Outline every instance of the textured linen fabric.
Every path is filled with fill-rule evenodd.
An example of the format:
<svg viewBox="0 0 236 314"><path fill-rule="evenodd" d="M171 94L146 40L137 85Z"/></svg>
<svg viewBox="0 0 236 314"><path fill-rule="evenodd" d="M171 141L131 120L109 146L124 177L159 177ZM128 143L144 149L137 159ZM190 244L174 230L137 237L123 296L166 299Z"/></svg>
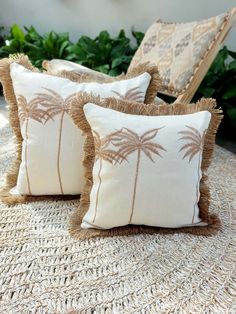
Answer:
<svg viewBox="0 0 236 314"><path fill-rule="evenodd" d="M80 194L84 182L82 164L83 152L82 145L83 141L81 133L74 124L69 114L70 101L77 96L76 92L91 92L102 97L114 97L121 98L130 96L138 101L143 102L145 98L145 94L151 79L151 77L147 72L135 78L127 80L104 84L94 83L74 83L69 80L40 73L35 73L28 70L19 64L13 63L11 66L11 76L18 105L19 118L21 122L21 131L23 139L22 160L19 171L16 189L13 189L12 193L39 195L70 194Z"/></svg>
<svg viewBox="0 0 236 314"><path fill-rule="evenodd" d="M190 81L196 68L213 41L215 37L221 28L226 18L227 14L221 14L221 15L205 20L187 23L166 23L159 20L152 24L147 31L143 40L140 46L136 52L130 64L129 70L136 66L142 62L149 62L158 66L163 84L163 91L176 95L185 89L185 88Z"/></svg>
<svg viewBox="0 0 236 314"><path fill-rule="evenodd" d="M93 170L93 184L90 194L90 203L89 208L83 219L81 228L100 228L104 229L133 224L173 228L194 225L202 225L199 216L199 209L197 204L200 196L199 187L201 176L201 162L204 139L211 117L211 112L203 111L191 114L172 116L148 116L128 114L89 103L84 106L84 113L93 133L95 146L95 160Z"/></svg>

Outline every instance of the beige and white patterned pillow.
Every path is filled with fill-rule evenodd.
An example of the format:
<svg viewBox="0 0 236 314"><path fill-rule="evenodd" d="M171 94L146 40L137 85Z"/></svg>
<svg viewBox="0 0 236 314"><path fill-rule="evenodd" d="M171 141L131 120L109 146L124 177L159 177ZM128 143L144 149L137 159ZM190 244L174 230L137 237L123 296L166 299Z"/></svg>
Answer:
<svg viewBox="0 0 236 314"><path fill-rule="evenodd" d="M145 227L131 227L130 224L167 228L182 228L181 230L203 234L211 233L219 226L219 222L215 216L210 216L208 212L209 200L209 192L206 182L205 172L210 163L214 142L215 133L221 118L213 100L202 100L196 104L150 105L143 106L111 99L101 101L84 95L80 100L72 102L71 111L72 117L76 125L86 134L85 155L84 163L87 182L82 194L80 206L72 219L71 234L79 238L84 238L92 236L138 233ZM147 232L153 232L157 229L147 228Z"/></svg>
<svg viewBox="0 0 236 314"><path fill-rule="evenodd" d="M151 75L146 72L130 79L111 83L84 83L78 84L66 79L32 71L31 65L24 56L16 60L5 59L0 62L0 74L6 98L9 104L10 112L10 121L17 138L18 154L14 170L8 173L5 189L2 193L2 198L6 201L15 201L23 198L10 194L25 195L78 195L82 190L84 182L82 163L83 153L83 141L81 132L74 124L69 114L70 104L73 99L77 99L79 92L86 91L102 97L129 98L142 103L147 95L153 99L156 92L154 85L158 88L157 82L153 81Z"/></svg>
<svg viewBox="0 0 236 314"><path fill-rule="evenodd" d="M159 20L152 24L147 31L141 44L132 60L128 71L135 67L141 62L149 62L158 66L163 84L162 92L177 96L179 93L183 92L193 76L196 69L207 51L226 21L227 14L221 14L221 15L205 20L187 23L166 23Z"/></svg>

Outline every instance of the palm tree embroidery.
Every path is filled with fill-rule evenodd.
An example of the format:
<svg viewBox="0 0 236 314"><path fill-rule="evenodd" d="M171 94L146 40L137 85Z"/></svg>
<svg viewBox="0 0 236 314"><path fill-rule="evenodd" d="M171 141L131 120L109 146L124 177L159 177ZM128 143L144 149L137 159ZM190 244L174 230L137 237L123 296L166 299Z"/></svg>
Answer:
<svg viewBox="0 0 236 314"><path fill-rule="evenodd" d="M69 114L70 104L72 100L76 95L76 93L74 93L65 98L65 99L53 90L47 88L43 88L49 92L47 93L37 93L37 97L36 99L40 102L41 106L46 108L49 116L52 120L56 115L61 115L60 119L59 134L58 143L57 164L57 171L60 188L61 194L64 194L63 187L60 170L60 162L61 146L62 134L63 126L63 122L65 114Z"/></svg>
<svg viewBox="0 0 236 314"><path fill-rule="evenodd" d="M183 159L188 158L190 163L193 158L198 154L198 178L196 186L196 201L194 205L194 209L193 214L192 223L194 223L195 215L195 210L197 206L199 198L199 189L200 179L201 173L200 175L201 164L200 166L201 161L201 157L204 145L204 141L207 130L208 129L204 130L202 136L201 134L198 130L193 127L185 125L188 130L181 131L177 133L184 135L179 140L183 140L188 142L180 148L179 152L184 151L185 151L185 153L183 157Z"/></svg>
<svg viewBox="0 0 236 314"><path fill-rule="evenodd" d="M93 220L93 224L95 221L98 207L99 195L100 190L102 181L101 177L102 165L102 161L104 160L112 164L119 162L124 158L122 155L115 151L108 148L109 144L112 142L114 137L122 131L123 130L119 130L110 134L103 138L101 138L99 134L95 131L93 131L93 135L95 151L95 159L94 163L99 160L99 167L98 174L99 182L96 197L95 210Z"/></svg>
<svg viewBox="0 0 236 314"><path fill-rule="evenodd" d="M161 150L166 151L161 145L152 141L156 136L160 129L164 128L162 126L161 128L157 128L149 130L142 134L141 136L129 129L125 128L112 139L112 144L116 147L118 147L118 162L122 162L123 160L127 160L128 156L135 152L137 152L136 172L135 176L132 201L131 210L128 224L131 224L134 212L136 195L137 186L140 162L141 153L143 153L154 163L153 155L157 155L161 158L160 152ZM123 159L119 159L119 155L121 155Z"/></svg>
<svg viewBox="0 0 236 314"><path fill-rule="evenodd" d="M18 114L21 126L23 126L23 123L26 122L25 127L25 165L26 177L28 188L28 194L30 195L32 194L30 184L28 165L28 137L29 119L32 119L42 124L46 122L47 121L49 117L48 113L44 110L39 108L39 103L37 99L35 99L35 98L28 102L27 101L25 97L21 95L20 94L17 98L18 106Z"/></svg>
<svg viewBox="0 0 236 314"><path fill-rule="evenodd" d="M144 92L140 91L139 88L140 87L134 87L129 90L123 95L116 91L112 90L112 92L118 96L122 100L126 100L138 102L143 102L144 96Z"/></svg>

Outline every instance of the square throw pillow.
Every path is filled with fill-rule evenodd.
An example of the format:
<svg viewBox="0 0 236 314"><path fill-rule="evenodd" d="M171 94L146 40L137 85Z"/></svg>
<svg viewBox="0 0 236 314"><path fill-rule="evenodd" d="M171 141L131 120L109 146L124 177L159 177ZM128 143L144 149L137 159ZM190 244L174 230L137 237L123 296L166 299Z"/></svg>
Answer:
<svg viewBox="0 0 236 314"><path fill-rule="evenodd" d="M107 236L145 232L156 232L158 226L163 231L179 228L179 230L199 234L213 234L219 226L219 221L217 217L208 213L209 201L209 191L206 181L206 171L210 163L214 145L215 134L222 117L220 109L215 109L215 101L211 99L207 100L203 99L195 104L167 104L156 106L151 104L144 106L130 102L111 99L100 100L86 95L78 100L72 101L71 110L71 115L75 123L86 135L84 164L86 179L86 184L83 191L79 208L72 217L71 234L80 239L96 236Z"/></svg>
<svg viewBox="0 0 236 314"><path fill-rule="evenodd" d="M69 79L74 82L80 83L83 82L94 82L107 83L131 78L140 74L146 71L153 77L157 74L157 67L148 62L141 63L141 61L138 65L131 68L128 73L119 75L120 76L113 77L86 67L70 61L58 59L53 59L49 61L45 60L44 59L43 66L46 70L45 74L46 73L52 75L61 77ZM156 96L154 100L155 104L158 105L164 102L162 99ZM162 89L161 85L159 89Z"/></svg>
<svg viewBox="0 0 236 314"><path fill-rule="evenodd" d="M71 101L78 98L81 91L91 92L102 97L116 97L121 99L128 98L137 102L150 101L154 98L160 82L157 74L154 78L146 72L130 79L105 84L95 83L84 83L78 84L66 79L43 74L36 71L25 56L20 56L12 59L4 59L0 61L0 79L2 83L5 96L9 106L10 122L17 139L17 159L12 168L7 175L6 185L1 193L1 198L7 202L13 202L25 200L25 195L78 195L82 190L84 181L82 164L83 152L83 142L81 132L74 124L70 116L69 111Z"/></svg>

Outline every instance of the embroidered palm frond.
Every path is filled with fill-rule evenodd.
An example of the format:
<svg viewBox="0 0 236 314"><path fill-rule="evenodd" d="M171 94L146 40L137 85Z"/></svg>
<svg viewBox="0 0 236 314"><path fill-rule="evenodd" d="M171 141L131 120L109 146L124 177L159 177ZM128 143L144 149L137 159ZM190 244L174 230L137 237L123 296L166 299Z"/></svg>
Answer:
<svg viewBox="0 0 236 314"><path fill-rule="evenodd" d="M73 98L75 97L76 93L74 93L63 99L63 97L56 92L51 89L45 88L44 89L48 92L46 93L39 93L35 94L37 95L36 99L41 105L42 106L46 108L49 116L51 118L64 112L68 114L70 108L70 104Z"/></svg>
<svg viewBox="0 0 236 314"><path fill-rule="evenodd" d="M165 151L165 148L161 145L157 143L152 141L157 135L157 134L161 128L157 128L149 130L145 132L140 136L135 132L127 128L123 128L119 133L115 134L112 138L112 144L118 148L118 154L122 156L122 160L118 159L119 164L124 160L127 160L127 157L137 151L137 156L136 169L134 183L132 202L130 215L129 218L128 223L131 223L133 217L135 205L137 184L138 180L139 170L140 165L141 153L144 153L146 157L154 163L154 155L157 155L161 157L160 151Z"/></svg>
<svg viewBox="0 0 236 314"><path fill-rule="evenodd" d="M108 148L108 145L112 142L113 136L115 136L121 131L117 131L113 133L112 133L107 136L103 138L101 138L99 134L95 131L93 131L94 142L95 150L95 160L102 159L108 161L109 163L118 162L119 160L123 160L124 157L119 153L118 152Z"/></svg>
<svg viewBox="0 0 236 314"><path fill-rule="evenodd" d="M189 126L186 125L187 130L184 130L179 132L177 132L183 136L179 139L187 142L180 148L179 152L183 151L185 152L182 159L188 158L189 162L189 164L194 157L194 156L198 155L198 165L197 172L198 176L196 186L196 199L193 210L192 223L194 223L195 215L197 211L198 202L199 198L199 187L201 176L201 154L203 150L205 137L207 132L207 129L203 131L202 135L196 128Z"/></svg>
<svg viewBox="0 0 236 314"><path fill-rule="evenodd" d="M112 90L112 92L118 96L119 96L120 99L125 100L133 101L138 102L142 102L144 98L144 92L140 91L139 88L140 87L134 87L129 90L124 94L120 94L119 92Z"/></svg>
<svg viewBox="0 0 236 314"><path fill-rule="evenodd" d="M35 100L35 98L28 102L27 102L26 98L22 95L20 95L17 97L18 109L18 113L21 124L22 125L25 121L26 119L30 118L40 123L45 123L45 122L48 118L49 117L48 112L39 107L39 103L40 104L36 98Z"/></svg>
<svg viewBox="0 0 236 314"><path fill-rule="evenodd" d="M122 131L112 138L112 142L114 146L119 148L118 153L122 155L125 158L129 155L138 150L142 151L152 162L154 162L153 155L157 155L161 157L160 150L166 151L165 150L160 144L150 141L155 138L158 132L161 128L158 128L150 130L144 133L140 136L138 134L131 130L127 128L123 128Z"/></svg>
<svg viewBox="0 0 236 314"><path fill-rule="evenodd" d="M193 127L185 125L187 126L185 127L189 129L178 132L179 134L184 135L179 139L186 141L186 144L183 145L179 151L185 151L185 153L183 157L183 159L188 157L190 163L193 158L193 157L199 153L203 150L204 141L206 132L207 130L204 131L202 135L201 134L198 130Z"/></svg>

